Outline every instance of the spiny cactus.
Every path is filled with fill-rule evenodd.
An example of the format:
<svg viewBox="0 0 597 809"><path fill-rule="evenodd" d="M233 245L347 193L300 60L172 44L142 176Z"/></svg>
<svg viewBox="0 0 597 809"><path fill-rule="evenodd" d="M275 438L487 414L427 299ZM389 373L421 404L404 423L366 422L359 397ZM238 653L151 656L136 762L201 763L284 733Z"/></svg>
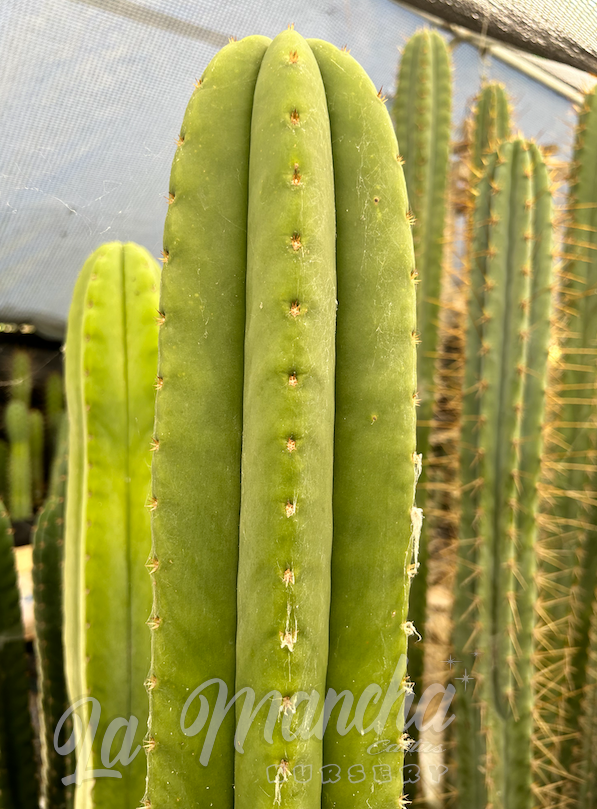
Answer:
<svg viewBox="0 0 597 809"><path fill-rule="evenodd" d="M45 482L44 479L44 421L41 411L34 409L29 412L29 445L31 472L32 494L32 502L35 507L39 506L43 502Z"/></svg>
<svg viewBox="0 0 597 809"><path fill-rule="evenodd" d="M69 419L69 449L64 578L64 612L67 685L70 704L90 695L101 703L101 715L88 769L104 769L99 755L106 728L113 719L135 717L138 724L131 747L132 752L142 739L147 715L147 699L143 686L149 665L149 633L145 624L151 608L151 587L144 567L150 548L150 525L147 504L150 487L149 449L153 423L155 370L157 363L157 337L158 267L150 255L138 245L113 242L98 248L85 263L77 281L70 310L65 350L66 370L65 380ZM119 760L113 767L123 778L102 777L76 786L76 805L88 807L130 807L142 798L146 765L140 754L129 765ZM90 710L88 703L79 711L86 725Z"/></svg>
<svg viewBox="0 0 597 809"><path fill-rule="evenodd" d="M323 787L323 806L366 800L372 808L403 803L401 765L405 741L401 734L401 706L394 706L386 731L403 747L392 759L392 780L374 774L387 763L383 755L366 755L377 734L334 736L335 713L323 742L316 734L294 734L305 717L304 694L316 690L323 701L327 685L339 691L348 687L357 699L372 680L385 690L395 678L405 692L408 577L420 516L412 510L417 456L415 456L415 268L398 148L385 107L366 75L349 55L321 41L306 41L291 29L271 41L261 36L230 43L208 65L186 111L172 169L165 234L154 468L153 560L154 592L147 805L159 809L177 801L189 806L257 809L275 802L290 807L321 806L323 779L319 767L341 768ZM230 711L216 737L208 766L199 766L209 727L185 738L180 727L180 708L189 697L189 685L217 679L227 686L228 698L244 686L255 690L256 704L265 697L277 716L270 743L264 737L266 706L234 755L234 718ZM242 701L236 703L237 719L242 722Z"/></svg>
<svg viewBox="0 0 597 809"><path fill-rule="evenodd" d="M30 446L30 422L28 408L22 400L15 398L7 404L5 411L5 426L9 441L9 462L8 471L9 509L13 521L29 519L32 515L32 484Z"/></svg>
<svg viewBox="0 0 597 809"><path fill-rule="evenodd" d="M38 809L38 787L33 742L33 733L29 711L29 678L28 674L13 548L12 530L8 514L0 501L0 806L7 809ZM13 402L24 406L23 402Z"/></svg>
<svg viewBox="0 0 597 809"><path fill-rule="evenodd" d="M455 654L478 683L458 700L456 742L459 798L463 805L506 807L531 806L531 736L532 726L531 683L534 621L535 511L542 444L541 435L549 336L552 260L552 207L547 171L538 148L520 140L501 144L489 160L479 185L473 217L468 303L468 319L461 447L462 508L455 604ZM479 657L473 668L473 653Z"/></svg>
<svg viewBox="0 0 597 809"><path fill-rule="evenodd" d="M422 476L419 480L417 502L425 511L431 446L429 440L434 411L434 377L438 346L438 334L442 270L445 258L445 215L451 120L451 63L445 40L439 33L425 29L413 35L406 44L401 61L393 115L400 152L403 159L408 198L414 220L413 236L419 285L417 293L417 326L421 342L417 367L418 394L420 399L417 423L417 447L423 458ZM426 530L422 532L419 574L413 582L410 607L410 616L419 630L423 631L426 613L427 547ZM420 684L423 672L423 646L413 642L409 650L409 671L414 681Z"/></svg>
<svg viewBox="0 0 597 809"><path fill-rule="evenodd" d="M476 177L481 177L487 157L495 151L500 143L509 139L511 134L510 115L510 107L506 91L503 85L497 82L487 82L476 97L473 113L471 138L469 147L471 168Z"/></svg>
<svg viewBox="0 0 597 809"><path fill-rule="evenodd" d="M21 402L28 408L30 408L32 387L32 366L29 353L26 350L18 349L13 353L12 364L12 377L10 390L12 398Z"/></svg>
<svg viewBox="0 0 597 809"><path fill-rule="evenodd" d="M73 788L64 785L61 779L74 772L75 764L72 756L62 756L57 753L54 742L55 729L68 707L68 701L64 671L64 655L62 637L63 615L63 558L68 426L63 413L56 458L53 463L51 485L48 499L39 513L33 535L33 589L36 638L36 657L38 676L38 696L42 761L41 785L44 804L49 809L66 809L72 805ZM66 724L58 743L63 746L72 732L72 726Z"/></svg>
<svg viewBox="0 0 597 809"><path fill-rule="evenodd" d="M546 498L544 505L540 599L543 622L540 633L541 665L537 678L541 694L539 752L540 794L544 806L553 800L558 793L563 801L575 800L578 791L576 772L588 765L583 748L588 733L579 734L579 720L587 694L587 681L591 623L595 602L597 498L595 484L595 427L597 412L595 407L597 340L597 96L594 90L587 94L580 112L571 167L559 297L560 324L559 344L555 354L547 438L548 445Z"/></svg>

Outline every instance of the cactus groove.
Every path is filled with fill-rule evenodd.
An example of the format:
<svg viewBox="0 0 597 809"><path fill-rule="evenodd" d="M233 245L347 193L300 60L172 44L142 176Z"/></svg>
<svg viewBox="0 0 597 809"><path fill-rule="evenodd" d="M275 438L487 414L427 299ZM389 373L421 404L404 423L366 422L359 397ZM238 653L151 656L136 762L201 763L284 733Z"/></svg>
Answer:
<svg viewBox="0 0 597 809"><path fill-rule="evenodd" d="M149 511L146 507L150 492L150 442L153 425L155 368L157 363L157 322L159 272L156 262L141 246L112 242L98 249L86 262L76 284L69 317L66 344L66 388L69 417L69 460L64 572L66 672L70 703L88 696L100 701L101 717L88 768L104 768L98 754L107 726L114 719L135 717L139 724L132 740L131 751L142 741L147 715L147 699L143 684L149 665L150 636L145 624L151 608L151 588L144 565L151 548ZM129 764L121 759L113 764L123 778L100 778L77 785L75 796L76 807L129 807L143 797L146 763L140 754ZM80 711L85 720L89 714L89 703Z"/></svg>

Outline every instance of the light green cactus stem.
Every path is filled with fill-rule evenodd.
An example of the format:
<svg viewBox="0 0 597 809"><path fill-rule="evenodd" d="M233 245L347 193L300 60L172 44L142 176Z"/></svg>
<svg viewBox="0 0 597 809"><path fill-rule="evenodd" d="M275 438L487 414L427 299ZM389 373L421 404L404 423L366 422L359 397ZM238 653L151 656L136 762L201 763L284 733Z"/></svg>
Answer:
<svg viewBox="0 0 597 809"><path fill-rule="evenodd" d="M12 364L12 370L11 395L13 399L20 401L28 408L30 407L32 387L32 366L29 353L26 350L18 349L13 353Z"/></svg>
<svg viewBox="0 0 597 809"><path fill-rule="evenodd" d="M9 447L7 442L3 440L0 440L0 500L8 502L8 477L9 455Z"/></svg>
<svg viewBox="0 0 597 809"><path fill-rule="evenodd" d="M407 639L412 630L406 618L414 548L420 529L420 512L413 508L414 489L420 461L415 452L416 345L415 268L405 183L390 118L369 77L351 56L324 42L309 40L323 76L331 124L336 198L338 312L337 319L336 396L333 511L334 521L330 641L327 687L339 694L348 690L357 700L373 682L386 694L393 684L401 695L386 718L364 735L354 731L342 736L337 729L338 707L332 712L324 740L324 764L331 765L328 782L323 787L323 807L386 807L403 805L402 767L407 740L402 735L405 696L410 690L406 676ZM391 756L369 752L372 743L381 738L390 739L395 751ZM370 705L363 718L365 729L377 718L381 704Z"/></svg>
<svg viewBox="0 0 597 809"><path fill-rule="evenodd" d="M566 728L554 753L564 773L573 773L582 763L582 739L578 739L578 722L586 683L590 625L595 596L594 585L597 568L596 534L597 498L595 486L595 402L597 358L597 95L594 90L587 94L579 116L569 183L568 217L561 282L561 304L565 325L560 341L559 374L552 387L554 420L550 426L552 475L551 508L547 522L546 550L551 553L542 567L546 584L542 595L551 624L551 632L545 641L552 650L552 662L557 663L554 654L563 657L565 668L557 679L552 678L551 703L559 702L558 726ZM576 795L574 778L561 790Z"/></svg>
<svg viewBox="0 0 597 809"><path fill-rule="evenodd" d="M66 809L72 805L73 787L62 784L62 779L72 773L76 764L73 756L62 756L57 753L54 743L54 732L63 714L68 710L68 701L64 671L64 654L62 637L63 615L63 561L65 498L66 491L68 426L63 414L56 456L52 470L52 483L48 499L39 513L33 535L33 589L36 636L36 657L38 677L38 696L42 766L41 779L43 804L49 809ZM72 732L72 725L67 723L59 740L59 745L64 745Z"/></svg>
<svg viewBox="0 0 597 809"><path fill-rule="evenodd" d="M11 515L13 521L29 519L32 515L32 483L30 449L30 423L29 412L24 402L19 399L12 399L5 408L5 425L9 441L9 462L8 473L9 507Z"/></svg>
<svg viewBox="0 0 597 809"><path fill-rule="evenodd" d="M64 382L61 374L57 372L53 372L46 378L45 389L45 403L44 411L47 434L47 441L50 457L53 457L57 444L58 433L64 409Z"/></svg>
<svg viewBox="0 0 597 809"><path fill-rule="evenodd" d="M521 421L516 476L516 505L514 513L515 543L514 563L515 617L511 622L514 652L512 690L512 708L515 719L507 722L505 746L508 758L506 769L507 792L506 802L509 807L529 807L533 806L532 787L534 776L532 764L532 741L536 716L534 681L537 586L536 582L539 496L538 490L543 449L543 423L545 414L548 354L551 344L553 264L553 204L548 170L538 146L530 144L534 204L533 217L532 269L527 350L523 383Z"/></svg>
<svg viewBox="0 0 597 809"><path fill-rule="evenodd" d="M40 506L43 501L44 491L44 421L41 411L34 409L29 412L29 444L31 471L32 499L34 507Z"/></svg>
<svg viewBox="0 0 597 809"><path fill-rule="evenodd" d="M66 344L66 389L70 429L64 577L65 640L67 684L71 704L83 697L93 697L101 706L101 716L88 768L105 769L106 754L100 761L101 744L110 721L120 718L139 722L130 751L142 741L147 719L147 697L143 685L148 670L150 635L145 624L151 608L151 586L144 566L150 551L150 515L147 506L150 490L150 443L153 430L154 385L157 362L157 321L159 273L155 260L140 246L115 242L100 247L86 262L76 283L69 316ZM104 777L76 786L75 806L80 807L132 807L143 797L145 774L145 758L138 754L129 765L119 759L113 767L123 778ZM84 721L89 717L89 702L81 711ZM116 756L118 744L114 743L111 755Z"/></svg>
<svg viewBox="0 0 597 809"><path fill-rule="evenodd" d="M438 334L442 272L445 254L445 217L451 118L451 63L445 40L439 33L424 28L406 43L401 61L393 115L400 152L403 160L409 202L414 220L413 235L419 284L417 295L417 326L421 342L417 365L417 382L420 401L417 422L417 446L423 460L422 474L419 481L417 503L425 510L430 459L430 435L434 411L434 377L438 346ZM427 551L426 533L423 529L419 573L412 585L410 616L418 628L423 632L426 612ZM423 664L423 647L413 640L409 650L409 671L414 681L422 686Z"/></svg>
<svg viewBox="0 0 597 809"><path fill-rule="evenodd" d="M240 497L240 458L241 452L249 149L255 80L269 40L263 37L250 37L222 48L207 68L186 110L170 179L170 202L163 241L167 260L162 277L159 367L153 470L153 550L154 612L151 674L147 682L150 694L150 727L148 743L148 799L154 809L164 809L177 803L189 807L216 806L231 809L234 799L234 708L230 709L218 733L208 765L198 764L208 729L186 738L180 730L181 711L192 689L215 677L224 681L231 700L235 687L236 594ZM197 715L193 706L186 723L190 726ZM216 686L206 696L215 701Z"/></svg>
<svg viewBox="0 0 597 809"><path fill-rule="evenodd" d="M292 29L277 36L264 55L255 89L251 133L249 200L242 473L238 591L237 688L254 687L258 701L274 689L282 695L281 713L292 720L296 692L325 694L328 648L328 620L330 592L334 418L334 348L336 303L334 177L326 94L315 56L303 38ZM237 753L235 767L235 809L256 809L277 803L296 808L321 803L321 778L301 779L289 775L298 766L318 771L322 763L322 740L316 737L283 739L281 724L274 731L272 746L264 738L263 722L255 722L247 738L243 754ZM265 772L270 764L278 768L276 783L268 785ZM306 710L303 706L295 719L299 723Z"/></svg>
<svg viewBox="0 0 597 809"><path fill-rule="evenodd" d="M31 720L29 712L29 680L23 633L16 568L14 560L12 530L8 514L0 501L0 729L0 768L4 767L5 776L0 775L0 805L5 809L38 809L38 788Z"/></svg>
<svg viewBox="0 0 597 809"><path fill-rule="evenodd" d="M509 139L511 135L510 114L510 107L505 87L497 82L489 82L483 86L476 99L473 113L472 130L470 144L470 156L471 166L474 176L478 177L482 175L487 157L495 151L500 143Z"/></svg>

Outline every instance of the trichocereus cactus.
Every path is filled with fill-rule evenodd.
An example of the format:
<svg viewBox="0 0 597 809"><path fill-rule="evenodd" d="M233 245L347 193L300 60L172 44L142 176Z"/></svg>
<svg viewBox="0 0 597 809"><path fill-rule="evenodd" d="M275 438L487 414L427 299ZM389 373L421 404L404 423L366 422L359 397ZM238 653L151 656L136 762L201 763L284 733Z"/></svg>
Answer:
<svg viewBox="0 0 597 809"><path fill-rule="evenodd" d="M20 398L15 398L7 404L5 411L5 425L9 443L8 483L9 501L9 509L13 521L30 519L32 515L32 486L30 440L30 424L29 411L25 403Z"/></svg>
<svg viewBox="0 0 597 809"><path fill-rule="evenodd" d="M493 81L485 84L476 97L470 126L469 153L470 166L475 176L479 178L483 174L485 162L490 154L494 153L500 143L509 139L511 135L510 114L510 106L505 88L502 84Z"/></svg>
<svg viewBox="0 0 597 809"><path fill-rule="evenodd" d="M428 498L431 428L434 415L434 376L439 347L438 342L441 285L446 251L445 224L451 117L451 65L447 46L442 36L435 31L424 29L411 37L404 49L400 66L393 116L401 156L404 162L404 170L411 213L414 218L413 235L419 286L417 292L417 327L421 343L418 354L417 371L419 406L417 422L417 447L422 456L422 473L419 481L417 503L424 511ZM410 616L419 630L423 632L426 613L427 555L427 535L424 527L422 534L419 574L413 582L410 607ZM409 649L409 672L415 683L421 684L423 669L423 648L416 640Z"/></svg>
<svg viewBox="0 0 597 809"><path fill-rule="evenodd" d="M406 681L407 601L420 516L413 503L418 457L415 453L415 402L416 398L414 260L405 186L395 136L384 104L366 74L347 52L315 39L306 41L291 28L274 39L251 37L226 45L208 65L187 107L173 164L165 232L153 486L153 559L154 602L146 806L270 807L385 806L404 803L401 769L406 740L402 734ZM352 692L367 732L337 733L351 708L331 713L326 733L315 725L327 687L346 700ZM387 723L365 700L394 687ZM393 739L393 756L366 752L378 739ZM321 697L315 718L304 702ZM208 723L206 700L220 705Z"/></svg>
<svg viewBox="0 0 597 809"><path fill-rule="evenodd" d="M501 145L489 159L478 186L471 228L465 370L460 461L462 497L454 614L454 649L464 677L474 679L458 696L455 752L459 802L472 807L531 807L533 703L532 690L536 589L535 581L537 504L550 330L552 271L552 205L549 174L538 147L519 139Z"/></svg>
<svg viewBox="0 0 597 809"><path fill-rule="evenodd" d="M79 741L75 806L80 807L130 807L140 800L144 792L145 760L140 754L127 764L127 751L133 755L144 734L147 714L147 699L143 684L149 667L150 634L145 624L151 609L151 587L144 567L151 548L148 502L150 490L150 445L153 423L155 374L157 365L157 320L159 273L156 262L141 246L114 242L99 247L85 263L76 283L69 315L65 352L65 376L69 426L69 447L64 576L64 635L68 694L71 706L83 699L77 710L85 726L97 726L93 748L89 749L90 735ZM129 722L122 750L100 754L108 725L114 720ZM82 780L85 770L104 770L108 763L121 777L97 777L94 781Z"/></svg>
<svg viewBox="0 0 597 809"><path fill-rule="evenodd" d="M49 495L37 518L33 534L33 586L38 682L38 695L42 768L41 777L42 798L47 809L66 809L72 805L73 787L63 785L62 779L74 771L73 757L60 755L54 742L54 734L61 718L68 708L68 701L64 668L64 655L62 634L63 622L63 560L65 501L68 457L67 452L68 426L64 413L58 434L57 453L52 465ZM67 723L58 741L59 746L63 746L72 730L71 723Z"/></svg>
<svg viewBox="0 0 597 809"><path fill-rule="evenodd" d="M45 396L44 411L49 457L53 457L57 446L58 433L64 412L64 385L62 375L57 372L53 372L48 375L45 383L44 398Z"/></svg>
<svg viewBox="0 0 597 809"><path fill-rule="evenodd" d="M539 795L544 806L556 800L579 801L579 806L591 806L591 790L582 779L593 770L594 747L586 742L595 737L594 683L595 635L591 629L596 602L595 583L597 572L596 531L597 519L596 459L597 321L597 95L594 90L587 94L580 110L568 183L569 193L565 213L565 233L559 281L559 328L550 389L546 463L546 496L542 514L541 605L541 664L538 676L541 721L538 748Z"/></svg>
<svg viewBox="0 0 597 809"><path fill-rule="evenodd" d="M13 550L13 532L8 514L0 501L0 808L5 809L38 809L38 787L31 720L29 710L29 680L15 564Z"/></svg>

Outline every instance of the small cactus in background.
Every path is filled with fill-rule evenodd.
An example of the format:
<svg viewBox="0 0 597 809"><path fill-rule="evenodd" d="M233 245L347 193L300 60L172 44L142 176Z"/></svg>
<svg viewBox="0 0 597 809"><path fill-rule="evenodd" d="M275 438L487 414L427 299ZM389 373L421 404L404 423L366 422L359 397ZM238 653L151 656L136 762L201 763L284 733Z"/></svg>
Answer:
<svg viewBox="0 0 597 809"><path fill-rule="evenodd" d="M65 787L61 779L75 771L75 763L72 756L61 756L55 750L54 733L60 719L67 710L68 701L64 671L64 656L62 636L63 620L63 558L68 426L63 413L56 456L52 466L52 478L48 498L38 516L33 535L33 587L36 641L36 657L38 677L38 696L42 768L41 776L42 798L47 809L66 809L72 805L73 787ZM58 743L64 745L73 729L67 722Z"/></svg>
<svg viewBox="0 0 597 809"><path fill-rule="evenodd" d="M10 809L38 809L38 787L31 720L29 710L29 681L13 549L13 534L8 514L0 501L0 806ZM12 402L26 408L22 401Z"/></svg>
<svg viewBox="0 0 597 809"><path fill-rule="evenodd" d="M413 237L419 286L417 292L417 328L421 344L418 354L417 373L419 404L417 423L417 450L422 456L422 473L418 484L417 505L424 510L428 501L429 467L432 463L430 437L434 414L434 377L439 347L438 336L442 275L446 254L445 223L451 116L451 66L449 53L444 38L435 31L424 29L413 36L406 44L400 65L397 91L392 114L404 170L410 208L414 220ZM420 631L424 630L426 612L428 539L424 525L419 558L420 570L412 585L409 616ZM409 672L416 685L422 686L423 666L423 645L413 641L409 649Z"/></svg>
<svg viewBox="0 0 597 809"><path fill-rule="evenodd" d="M9 456L9 447L7 442L0 439L0 499L4 502L8 502L8 478Z"/></svg>
<svg viewBox="0 0 597 809"><path fill-rule="evenodd" d="M151 608L151 585L144 566L151 547L149 511L146 507L150 489L150 442L153 424L155 371L157 363L157 311L159 274L156 263L143 247L115 242L100 247L86 262L76 283L69 315L65 352L69 434L68 486L65 534L64 605L66 668L69 703L88 696L99 700L102 712L88 768L102 768L99 755L106 728L114 718L136 718L131 749L142 741L147 715L147 697L143 685L149 666L149 633L145 624ZM123 778L98 778L92 785L88 780L76 786L76 803L90 807L130 807L142 798L145 780L144 756L137 756L128 766L119 761L114 767ZM88 703L79 710L86 727L90 712Z"/></svg>
<svg viewBox="0 0 597 809"><path fill-rule="evenodd" d="M46 379L44 395L45 401L44 413L47 437L48 454L51 459L54 456L57 446L58 433L64 411L64 382L61 374L57 372L51 372Z"/></svg>
<svg viewBox="0 0 597 809"><path fill-rule="evenodd" d="M38 507L43 501L45 484L44 477L44 421L41 411L34 409L29 412L29 441L31 473L32 495L33 506Z"/></svg>
<svg viewBox="0 0 597 809"><path fill-rule="evenodd" d="M8 484L10 514L13 521L30 519L32 515L32 483L30 445L30 420L27 405L19 398L13 398L5 408L5 426L9 442Z"/></svg>
<svg viewBox="0 0 597 809"><path fill-rule="evenodd" d="M468 319L461 444L462 503L454 616L454 643L456 655L476 681L473 689L458 696L456 733L457 787L462 806L531 807L532 667L534 628L537 487L542 446L541 435L549 338L552 262L552 207L547 170L537 147L520 140L501 144L488 161L477 191L471 226L470 269L468 280Z"/></svg>
<svg viewBox="0 0 597 809"><path fill-rule="evenodd" d="M375 807L403 804L401 769L406 742L401 733L402 707L395 705L386 730L403 749L392 757L392 779L373 785L373 766L387 764L382 755L366 755L373 738L335 735L333 714L325 737L282 737L287 722L297 729L295 710L301 692L351 689L356 696L373 681L386 690L394 680L407 691L404 657L410 627L406 615L413 549L421 519L412 502L418 461L415 451L415 343L414 260L404 181L390 118L370 80L350 55L320 41L306 41L291 29L273 40L254 36L228 45L209 64L187 108L173 165L164 240L159 367L153 470L153 549L150 568L154 582L153 630L146 804L158 809L175 803L256 809L278 803L291 807L362 803ZM231 694L246 686L255 689L257 701L276 688L281 722L273 729L272 744L264 742L262 716L234 755L234 717L229 715L221 726L208 767L197 767L207 731L185 738L172 705L185 702L190 684L221 678ZM341 766L344 777L322 786L321 765ZM352 765L367 774L361 785L348 775Z"/></svg>
<svg viewBox="0 0 597 809"><path fill-rule="evenodd" d="M13 355L12 364L12 377L10 391L13 399L21 402L29 409L31 402L32 384L32 369L31 360L28 352L25 350L16 349Z"/></svg>

